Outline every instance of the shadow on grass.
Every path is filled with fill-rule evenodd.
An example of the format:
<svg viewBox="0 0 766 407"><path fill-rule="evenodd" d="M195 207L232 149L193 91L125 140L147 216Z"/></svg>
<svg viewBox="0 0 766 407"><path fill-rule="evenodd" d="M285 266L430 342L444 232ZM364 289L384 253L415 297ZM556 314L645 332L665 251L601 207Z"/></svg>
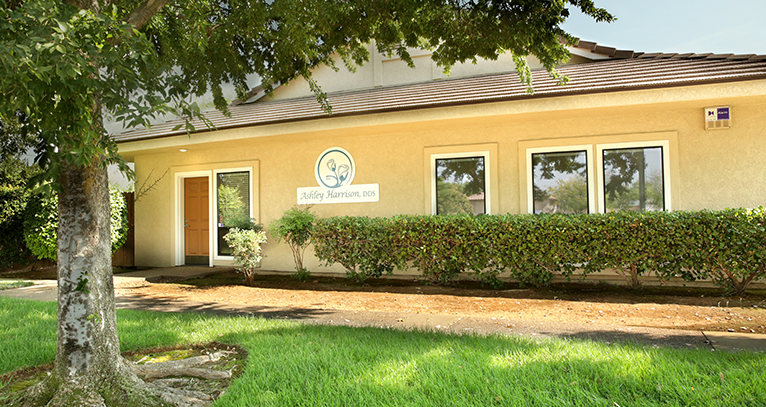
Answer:
<svg viewBox="0 0 766 407"><path fill-rule="evenodd" d="M315 325L246 316L223 317L196 313L161 313L148 311L118 310L118 327L123 351L216 341L244 346L249 354L244 373L236 380L216 406L243 405L314 405L337 406L358 405L427 406L460 405L546 406L575 405L597 406L656 405L757 406L766 403L766 375L758 374L766 362L766 355L750 353L722 353L699 350L658 349L621 344L610 345L589 341L469 335L446 335L442 333ZM37 364L53 361L55 352L56 304L0 298L2 373L25 366L30 360ZM20 342L8 342L16 336Z"/></svg>
<svg viewBox="0 0 766 407"><path fill-rule="evenodd" d="M232 306L224 303L212 302L199 302L169 298L160 298L151 295L137 294L116 298L116 307L122 309L148 310L161 312L200 313L218 316L256 316L271 319L294 319L298 320L313 319L333 313L327 310L307 308L283 307L253 306L240 305Z"/></svg>

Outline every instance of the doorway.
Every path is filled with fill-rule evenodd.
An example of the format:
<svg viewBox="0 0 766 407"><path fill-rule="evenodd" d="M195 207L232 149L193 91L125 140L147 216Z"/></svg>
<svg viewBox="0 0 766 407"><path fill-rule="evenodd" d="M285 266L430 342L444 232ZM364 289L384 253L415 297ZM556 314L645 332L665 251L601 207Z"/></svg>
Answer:
<svg viewBox="0 0 766 407"><path fill-rule="evenodd" d="M210 252L209 249L210 226L209 209L209 177L201 177L183 178L184 206L183 210L184 216L184 259L186 265L209 265Z"/></svg>

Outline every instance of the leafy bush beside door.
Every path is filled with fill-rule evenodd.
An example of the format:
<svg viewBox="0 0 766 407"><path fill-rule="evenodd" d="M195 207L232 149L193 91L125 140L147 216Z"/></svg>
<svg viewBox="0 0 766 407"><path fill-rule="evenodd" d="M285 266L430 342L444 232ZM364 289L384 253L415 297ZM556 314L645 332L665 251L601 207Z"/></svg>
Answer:
<svg viewBox="0 0 766 407"><path fill-rule="evenodd" d="M253 285L256 271L259 266L262 259L261 250L261 244L267 241L266 235L264 231L259 229L246 229L232 228L223 238L232 250L232 255L239 267L236 269L245 275L248 285Z"/></svg>

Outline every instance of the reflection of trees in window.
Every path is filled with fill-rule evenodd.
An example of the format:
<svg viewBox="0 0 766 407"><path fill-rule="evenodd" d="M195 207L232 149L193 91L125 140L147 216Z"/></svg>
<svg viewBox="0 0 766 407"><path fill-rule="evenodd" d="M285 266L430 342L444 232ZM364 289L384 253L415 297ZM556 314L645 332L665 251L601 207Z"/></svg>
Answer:
<svg viewBox="0 0 766 407"><path fill-rule="evenodd" d="M549 188L550 193L557 201L559 212L564 213L573 213L577 214L584 213L588 213L587 184L586 178L581 176L576 176L568 179L556 179L556 186Z"/></svg>
<svg viewBox="0 0 766 407"><path fill-rule="evenodd" d="M224 185L219 185L218 190L218 199L219 223L225 226L233 226L237 221L240 218L247 215L245 212L245 203L239 192L236 188Z"/></svg>
<svg viewBox="0 0 766 407"><path fill-rule="evenodd" d="M218 243L218 255L231 255L231 250L223 237L228 233L230 228L237 227L247 227L250 223L250 209L249 205L250 187L249 172L233 172L229 173L219 173L217 176L217 204L218 212L217 221Z"/></svg>
<svg viewBox="0 0 766 407"><path fill-rule="evenodd" d="M561 152L532 154L533 187L534 213L588 213L587 157L585 151L574 151L570 152Z"/></svg>
<svg viewBox="0 0 766 407"><path fill-rule="evenodd" d="M635 211L656 210L664 210L664 184L662 174L662 147L643 148L603 150L604 172L604 187L605 207L607 211L618 211L631 210Z"/></svg>
<svg viewBox="0 0 766 407"><path fill-rule="evenodd" d="M445 182L437 178L437 214L473 214L473 209L467 195L461 191L459 185Z"/></svg>
<svg viewBox="0 0 766 407"><path fill-rule="evenodd" d="M470 157L466 158L444 159L436 159L436 175L437 189L436 193L437 207L437 214L458 214L463 213L484 214L486 206L484 202L485 184L485 165L483 157Z"/></svg>

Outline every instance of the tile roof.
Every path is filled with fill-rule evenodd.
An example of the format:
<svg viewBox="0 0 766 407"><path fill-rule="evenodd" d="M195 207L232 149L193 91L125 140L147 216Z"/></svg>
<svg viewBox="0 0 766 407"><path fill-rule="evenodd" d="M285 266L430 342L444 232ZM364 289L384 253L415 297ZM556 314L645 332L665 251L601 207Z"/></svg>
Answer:
<svg viewBox="0 0 766 407"><path fill-rule="evenodd" d="M468 200L471 201L483 201L485 198L485 194L484 192L480 192L480 193L475 194L467 197Z"/></svg>
<svg viewBox="0 0 766 407"><path fill-rule="evenodd" d="M328 95L334 116L362 114L445 106L551 97L580 94L692 85L745 80L766 79L766 55L636 53L632 51L622 51L581 41L579 48L587 49L592 44L592 52L617 58L574 65L566 65L557 69L571 80L564 86L558 85L545 70L532 71L534 94L527 94L525 85L521 84L515 72L475 77L438 80L428 82L334 93ZM313 97L239 104L230 107L231 117L226 117L217 110L206 112L207 118L219 129L323 118L328 116ZM149 129L134 129L112 137L118 142L124 142L183 134L185 129L173 130L182 120L178 119L154 125ZM210 131L201 123L194 123L198 131Z"/></svg>

